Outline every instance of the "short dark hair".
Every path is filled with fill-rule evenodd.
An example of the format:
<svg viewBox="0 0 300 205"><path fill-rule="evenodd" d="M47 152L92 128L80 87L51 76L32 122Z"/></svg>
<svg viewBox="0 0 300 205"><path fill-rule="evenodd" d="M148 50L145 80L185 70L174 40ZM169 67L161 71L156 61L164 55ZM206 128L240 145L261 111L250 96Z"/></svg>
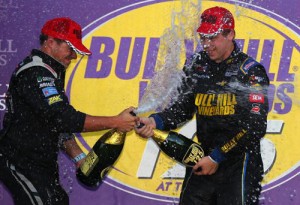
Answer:
<svg viewBox="0 0 300 205"><path fill-rule="evenodd" d="M42 44L48 39L48 35L42 34L41 33L39 38L40 42L40 45L44 45ZM59 44L63 42L65 41L57 38L54 38L55 41Z"/></svg>
<svg viewBox="0 0 300 205"><path fill-rule="evenodd" d="M44 45L42 44L48 39L48 35L40 34L39 41L40 41L40 45Z"/></svg>
<svg viewBox="0 0 300 205"><path fill-rule="evenodd" d="M222 35L226 37L231 31L234 31L231 29L225 29L222 31Z"/></svg>

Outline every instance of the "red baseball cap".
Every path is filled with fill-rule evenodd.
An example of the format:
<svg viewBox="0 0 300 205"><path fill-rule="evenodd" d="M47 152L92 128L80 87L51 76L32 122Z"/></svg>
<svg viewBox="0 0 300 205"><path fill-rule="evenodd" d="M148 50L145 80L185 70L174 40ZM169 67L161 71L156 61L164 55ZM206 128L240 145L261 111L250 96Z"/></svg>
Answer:
<svg viewBox="0 0 300 205"><path fill-rule="evenodd" d="M82 32L81 27L79 24L67 17L64 17L60 18L55 18L50 20L45 23L41 31L42 34L50 36L58 39L65 40L67 44L75 50L78 54L85 55L90 55L92 54L90 50L85 47L82 43Z"/></svg>
<svg viewBox="0 0 300 205"><path fill-rule="evenodd" d="M235 24L233 16L231 12L225 8L216 6L208 9L203 12L201 16L201 20L199 28L197 30L200 34L206 36L210 36L215 35L221 32L222 30L227 29L234 29Z"/></svg>

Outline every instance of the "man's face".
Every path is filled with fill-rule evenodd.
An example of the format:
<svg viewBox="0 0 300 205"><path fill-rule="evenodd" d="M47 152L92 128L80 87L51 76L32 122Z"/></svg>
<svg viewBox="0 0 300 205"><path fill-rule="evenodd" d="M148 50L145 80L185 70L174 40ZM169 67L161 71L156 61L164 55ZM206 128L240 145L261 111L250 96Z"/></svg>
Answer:
<svg viewBox="0 0 300 205"><path fill-rule="evenodd" d="M211 60L212 60L218 63L222 62L224 60L229 57L234 47L233 43L234 33L235 32L231 31L225 36L221 33L219 33L216 35L209 37L207 37L200 35L200 41L203 48L207 53Z"/></svg>
<svg viewBox="0 0 300 205"><path fill-rule="evenodd" d="M50 51L49 55L53 58L59 62L67 68L70 65L71 61L72 60L77 58L77 55L75 51L64 41L58 41L54 39L53 38L53 42L52 42ZM48 40L50 40L49 38Z"/></svg>

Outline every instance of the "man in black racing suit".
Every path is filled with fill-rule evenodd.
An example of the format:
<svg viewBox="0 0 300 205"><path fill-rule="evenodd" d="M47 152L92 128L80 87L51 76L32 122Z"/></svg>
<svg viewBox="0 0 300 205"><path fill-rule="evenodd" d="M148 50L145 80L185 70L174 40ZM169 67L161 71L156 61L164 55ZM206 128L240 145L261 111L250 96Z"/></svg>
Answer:
<svg viewBox="0 0 300 205"><path fill-rule="evenodd" d="M258 204L261 187L261 183L263 172L263 167L260 148L260 139L266 134L268 106L267 89L270 82L263 66L240 50L234 40L235 35L233 15L226 9L221 7L213 7L203 12L200 26L198 30L204 50L194 54L191 60L187 61L184 70L186 77L181 89L181 94L176 102L170 107L158 113L153 114L148 118L141 118L141 122L147 125L135 131L143 137L153 136L153 128L165 130L175 129L196 115L197 137L206 155L192 168L187 168L180 198L180 205L244 205Z"/></svg>
<svg viewBox="0 0 300 205"><path fill-rule="evenodd" d="M81 26L69 18L55 18L46 22L42 29L40 37L41 48L32 50L31 54L20 63L12 75L7 94L7 105L8 109L4 117L0 138L0 180L8 189L12 195L15 205L26 205L30 204L39 205L69 205L68 195L59 183L58 165L57 160L60 140L67 153L73 160L77 164L84 159L85 155L72 137L65 133L71 133L102 130L112 128L125 132L132 130L138 118L131 115L132 107L127 109L115 116L92 116L76 110L69 102L64 90L65 72L72 60L77 58L77 54L88 55L92 53L81 43ZM61 137L64 132L67 137Z"/></svg>

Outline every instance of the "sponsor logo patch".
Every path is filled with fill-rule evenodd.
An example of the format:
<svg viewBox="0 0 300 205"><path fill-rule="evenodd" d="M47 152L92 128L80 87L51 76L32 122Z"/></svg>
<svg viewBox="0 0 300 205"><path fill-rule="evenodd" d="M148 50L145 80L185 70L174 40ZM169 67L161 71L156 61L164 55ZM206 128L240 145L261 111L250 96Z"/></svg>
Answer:
<svg viewBox="0 0 300 205"><path fill-rule="evenodd" d="M39 84L39 88L50 87L56 86L55 85L55 83L53 82L43 82Z"/></svg>
<svg viewBox="0 0 300 205"><path fill-rule="evenodd" d="M264 103L264 98L263 94L257 94L251 93L249 96L249 101L253 103Z"/></svg>
<svg viewBox="0 0 300 205"><path fill-rule="evenodd" d="M42 83L40 82L50 81L54 82L55 79L51 77L46 77L38 76L37 78L37 82Z"/></svg>
<svg viewBox="0 0 300 205"><path fill-rule="evenodd" d="M195 68L195 70L202 72L205 72L206 70L206 68L205 68L200 65L196 65Z"/></svg>
<svg viewBox="0 0 300 205"><path fill-rule="evenodd" d="M254 84L263 82L265 80L261 77L252 75L252 76L249 77L250 84L253 85Z"/></svg>
<svg viewBox="0 0 300 205"><path fill-rule="evenodd" d="M227 83L227 81L223 81L215 83L220 86L225 86Z"/></svg>
<svg viewBox="0 0 300 205"><path fill-rule="evenodd" d="M58 94L58 92L56 88L54 87L46 87L42 89L44 96L47 97Z"/></svg>
<svg viewBox="0 0 300 205"><path fill-rule="evenodd" d="M61 97L59 96L61 95L56 95L58 96L54 96L48 99L47 100L48 104L51 105L58 102L63 101Z"/></svg>
<svg viewBox="0 0 300 205"><path fill-rule="evenodd" d="M253 104L252 107L251 112L250 110L251 113L260 115L261 113L260 112L260 108L259 104Z"/></svg>
<svg viewBox="0 0 300 205"><path fill-rule="evenodd" d="M245 63L244 63L242 67L242 71L245 73L248 73L249 69L254 66L258 65L258 62L254 61L252 58L248 58L250 59L247 59Z"/></svg>

